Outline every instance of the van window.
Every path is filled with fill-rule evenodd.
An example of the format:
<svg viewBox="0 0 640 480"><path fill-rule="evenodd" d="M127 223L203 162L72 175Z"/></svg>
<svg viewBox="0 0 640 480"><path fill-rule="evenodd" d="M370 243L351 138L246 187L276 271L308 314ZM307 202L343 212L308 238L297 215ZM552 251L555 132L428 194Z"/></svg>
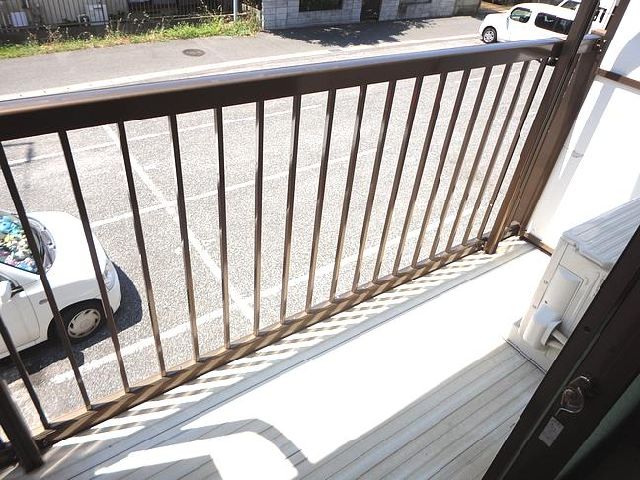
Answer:
<svg viewBox="0 0 640 480"><path fill-rule="evenodd" d="M531 15L531 11L527 9L523 8L516 8L511 12L510 17L511 19L522 23L527 23Z"/></svg>
<svg viewBox="0 0 640 480"><path fill-rule="evenodd" d="M576 10L580 5L580 1L570 0L565 2L564 2L559 6L573 10Z"/></svg>
<svg viewBox="0 0 640 480"><path fill-rule="evenodd" d="M565 19L559 18L558 19L554 28L554 31L561 34L567 35L572 26L572 22L573 21Z"/></svg>
<svg viewBox="0 0 640 480"><path fill-rule="evenodd" d="M570 9L575 11L580 6L581 0L567 0L558 5L561 7ZM606 13L607 9L599 6L594 14L593 21L596 22L602 22Z"/></svg>
<svg viewBox="0 0 640 480"><path fill-rule="evenodd" d="M545 13L539 13L535 20L535 25L540 28L566 35L569 31L572 25L572 21L567 19L559 18L553 15Z"/></svg>

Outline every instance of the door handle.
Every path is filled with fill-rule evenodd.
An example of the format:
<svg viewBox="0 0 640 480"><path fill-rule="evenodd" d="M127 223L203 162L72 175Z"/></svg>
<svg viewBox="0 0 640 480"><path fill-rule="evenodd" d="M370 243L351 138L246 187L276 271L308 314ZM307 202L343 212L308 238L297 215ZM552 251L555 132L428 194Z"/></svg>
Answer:
<svg viewBox="0 0 640 480"><path fill-rule="evenodd" d="M585 397L592 393L593 393L593 382L591 378L585 375L582 375L572 380L565 388L561 394L560 405L558 412L563 411L572 414L578 414L583 410L585 402Z"/></svg>

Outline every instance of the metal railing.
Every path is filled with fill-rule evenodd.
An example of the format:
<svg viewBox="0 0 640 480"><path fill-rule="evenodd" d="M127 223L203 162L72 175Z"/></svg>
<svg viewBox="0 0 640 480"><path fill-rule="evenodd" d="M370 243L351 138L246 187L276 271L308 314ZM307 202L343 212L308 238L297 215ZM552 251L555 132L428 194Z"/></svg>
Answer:
<svg viewBox="0 0 640 480"><path fill-rule="evenodd" d="M61 440L215 368L243 356L383 292L483 248L493 222L501 193L509 183L523 135L533 116L532 104L545 92L540 88L549 58L558 56L564 44L559 40L543 40L396 55L120 87L5 102L0 106L0 141L57 133L100 291L123 388L118 398L98 404L91 400L40 257L24 203L4 148L0 148L0 166L32 252L65 355L69 362L86 411L69 420L54 422L47 418L22 361L3 326L0 330L45 429L35 437L42 446ZM68 131L107 124L117 124L118 138L158 364L160 377L142 386L131 387L121 351L118 328L114 320L101 271ZM175 177L176 198L193 358L193 363L170 371L166 364L133 170L126 121L168 117ZM213 109L217 167L217 198L221 276L223 347L216 351L201 353L187 218L178 114ZM232 338L225 173L227 152L224 131L224 108L243 104L255 104L255 194L253 253L253 327L250 336ZM288 168L279 316L277 322L264 328L261 323L261 297L265 148L265 101L292 98L291 135ZM325 91L327 98L304 309L287 316L290 271L303 96ZM323 301L313 301L326 191L328 166L333 139L337 92L354 87L358 89L348 161L329 294ZM371 278L363 278L363 258L371 231L370 218L379 187L381 169L398 81L413 81L405 124L388 193L383 225ZM362 221L355 234L346 229L353 212L354 175L360 158L361 132L368 92L374 83L387 85ZM405 164L425 80L432 76L438 81L414 176L407 179ZM347 237L358 234L357 260L350 289L338 291ZM390 272L384 273L383 260L388 258L390 223L400 214L402 229ZM466 118L459 116L469 96L469 81L474 72L483 74ZM421 227L408 263L403 264L411 222L417 218ZM399 211L397 201L403 179L412 187L406 211ZM422 184L430 153L437 159L432 184ZM442 111L450 109L443 99L452 85L456 96L448 118L442 118ZM486 101L490 105L483 129L479 129L476 121ZM492 77L500 78L491 99L485 97ZM443 139L434 139L438 122L447 125ZM452 146L455 132L464 132L456 154ZM429 191L424 209L418 207L419 191ZM426 232L434 226L435 234L428 245ZM591 47L593 38L584 41L583 50ZM506 94L511 76L517 79ZM460 185L462 196L453 194ZM506 112L498 113L506 103Z"/></svg>

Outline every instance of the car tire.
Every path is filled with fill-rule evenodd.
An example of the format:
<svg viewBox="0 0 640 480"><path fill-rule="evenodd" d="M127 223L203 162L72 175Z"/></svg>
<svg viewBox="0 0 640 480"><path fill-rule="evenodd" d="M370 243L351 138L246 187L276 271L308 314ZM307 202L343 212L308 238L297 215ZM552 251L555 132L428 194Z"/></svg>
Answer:
<svg viewBox="0 0 640 480"><path fill-rule="evenodd" d="M494 43L497 41L497 33L495 28L491 27L487 27L483 30L482 35L482 41L487 44Z"/></svg>
<svg viewBox="0 0 640 480"><path fill-rule="evenodd" d="M100 301L88 301L75 304L64 309L60 312L64 323L67 336L71 342L79 342L94 333L103 322L105 317L103 308ZM49 330L49 338L58 338L55 325L55 321L52 321Z"/></svg>

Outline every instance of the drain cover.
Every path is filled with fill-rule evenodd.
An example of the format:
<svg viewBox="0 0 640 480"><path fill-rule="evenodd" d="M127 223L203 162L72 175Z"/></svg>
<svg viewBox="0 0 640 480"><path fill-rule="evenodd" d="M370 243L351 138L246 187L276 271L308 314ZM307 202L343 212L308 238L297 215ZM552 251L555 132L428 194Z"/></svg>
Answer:
<svg viewBox="0 0 640 480"><path fill-rule="evenodd" d="M196 57L203 56L206 52L200 49L186 49L182 51L182 53L188 56Z"/></svg>

